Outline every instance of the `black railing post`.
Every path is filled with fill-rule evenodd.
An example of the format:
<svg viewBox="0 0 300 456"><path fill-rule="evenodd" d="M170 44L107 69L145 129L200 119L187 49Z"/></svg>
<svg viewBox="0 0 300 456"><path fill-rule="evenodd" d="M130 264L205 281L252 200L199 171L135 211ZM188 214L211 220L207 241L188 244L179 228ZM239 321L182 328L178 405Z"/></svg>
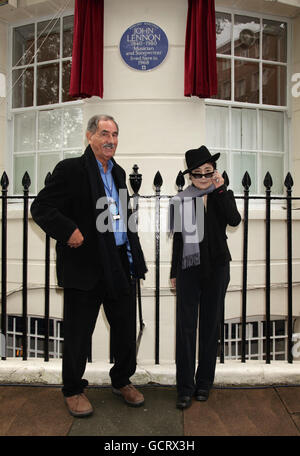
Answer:
<svg viewBox="0 0 300 456"><path fill-rule="evenodd" d="M135 217L136 223L136 227L138 227L138 220L139 198L139 192L142 182L142 174L138 173L138 166L135 164L132 169L133 169L133 173L131 173L129 177L130 185L133 191L133 201L134 199L133 212ZM139 332L136 343L136 354L138 354L139 347L140 345L141 339L145 325L143 321L142 311L141 292L140 279L133 279L134 296L137 300L139 320Z"/></svg>
<svg viewBox="0 0 300 456"><path fill-rule="evenodd" d="M110 359L110 364L113 364L114 360L113 353L113 343L112 339L111 330L110 331L109 343Z"/></svg>
<svg viewBox="0 0 300 456"><path fill-rule="evenodd" d="M92 363L92 339L91 337L88 350L88 354L87 359L88 363Z"/></svg>
<svg viewBox="0 0 300 456"><path fill-rule="evenodd" d="M130 174L129 178L130 184L134 194L134 196L138 197L139 195L139 191L141 186L142 180L142 174L138 173L139 168L136 164L131 168L133 169L133 173Z"/></svg>
<svg viewBox="0 0 300 456"><path fill-rule="evenodd" d="M1 252L2 256L1 265L1 330L2 340L0 341L2 360L6 360L7 330L7 195L9 183L9 180L6 173L4 172L1 179L2 195L2 230ZM4 347L2 347L2 342L4 343Z"/></svg>
<svg viewBox="0 0 300 456"><path fill-rule="evenodd" d="M28 328L28 320L27 316L28 314L27 305L28 275L28 213L29 193L29 189L31 182L28 172L26 171L24 175L22 180L22 184L24 191L24 201L23 224L23 272L22 295L22 340L23 360L27 360L28 352L28 342L27 338Z"/></svg>
<svg viewBox="0 0 300 456"><path fill-rule="evenodd" d="M44 352L44 359L47 363L49 360L49 327L50 305L50 237L46 233L45 242L45 298L44 321L45 329ZM45 186L51 177L50 171L45 178Z"/></svg>
<svg viewBox="0 0 300 456"><path fill-rule="evenodd" d="M158 171L155 176L154 180L155 192L155 259L156 270L155 291L155 304L156 302L155 311L155 364L159 364L159 346L160 338L159 340L160 322L160 191L163 181L160 172Z"/></svg>
<svg viewBox="0 0 300 456"><path fill-rule="evenodd" d="M270 299L270 272L271 268L270 247L270 239L271 217L271 188L273 184L271 174L267 172L264 179L264 185L266 189L266 293L265 297L266 309L266 363L269 364L271 360L271 324Z"/></svg>
<svg viewBox="0 0 300 456"><path fill-rule="evenodd" d="M248 262L248 233L249 211L249 189L251 185L251 178L246 170L242 180L242 184L244 188L244 213L243 236L243 274L242 297L242 338L241 355L241 359L243 363L246 361L246 331L247 309L247 284Z"/></svg>
<svg viewBox="0 0 300 456"><path fill-rule="evenodd" d="M286 188L287 198L287 251L288 260L287 258L288 274L288 355L288 362L293 363L292 343L293 331L293 314L292 291L292 199L291 201L292 193L293 180L290 173L288 173L285 179L284 184Z"/></svg>
<svg viewBox="0 0 300 456"><path fill-rule="evenodd" d="M50 237L46 234L45 241L45 299L44 320L45 330L44 351L44 360L49 362L49 320L50 286Z"/></svg>
<svg viewBox="0 0 300 456"><path fill-rule="evenodd" d="M220 342L219 346L220 348L220 363L224 364L225 360L225 336L224 332L225 328L225 306L223 306L223 308L221 312L221 316L219 329L220 337ZM229 184L229 178L225 170L222 174L223 180L224 178L224 183L227 187Z"/></svg>
<svg viewBox="0 0 300 456"><path fill-rule="evenodd" d="M180 192L182 191L185 184L185 179L183 174L180 170L179 172L176 179L176 184L178 192Z"/></svg>

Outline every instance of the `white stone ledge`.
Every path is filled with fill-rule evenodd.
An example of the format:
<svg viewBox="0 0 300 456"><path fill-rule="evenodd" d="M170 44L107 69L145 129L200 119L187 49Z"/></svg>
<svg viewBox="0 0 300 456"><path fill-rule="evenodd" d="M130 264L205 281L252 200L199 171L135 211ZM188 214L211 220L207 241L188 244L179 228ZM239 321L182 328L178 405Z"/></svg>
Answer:
<svg viewBox="0 0 300 456"><path fill-rule="evenodd" d="M239 361L228 361L223 364L217 363L214 386L225 386L284 385L300 385L300 362L296 361L292 364L282 361L275 361L268 364L262 361L248 361L244 364ZM0 361L0 384L29 384L60 385L62 380L61 375L61 360L51 360L47 362L37 359L25 361L13 358ZM164 385L175 385L175 363L163 363L159 365L144 363L140 363L131 381L135 384L142 385L154 383ZM88 380L90 385L110 385L109 371L112 365L104 362L95 362L93 363L88 363L84 377Z"/></svg>

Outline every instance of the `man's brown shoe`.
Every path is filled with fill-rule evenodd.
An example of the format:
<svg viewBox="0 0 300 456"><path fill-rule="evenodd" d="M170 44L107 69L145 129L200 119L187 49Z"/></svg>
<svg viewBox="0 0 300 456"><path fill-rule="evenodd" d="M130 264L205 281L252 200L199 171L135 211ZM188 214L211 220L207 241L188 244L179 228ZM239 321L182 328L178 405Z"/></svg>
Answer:
<svg viewBox="0 0 300 456"><path fill-rule="evenodd" d="M65 397L65 401L69 411L72 416L79 417L83 417L91 415L93 412L93 407L84 393L80 393L82 394L77 394L69 397Z"/></svg>
<svg viewBox="0 0 300 456"><path fill-rule="evenodd" d="M140 406L144 404L144 396L131 384L129 384L119 389L113 388L112 389L113 393L123 397L125 402L129 405L135 407L136 407Z"/></svg>

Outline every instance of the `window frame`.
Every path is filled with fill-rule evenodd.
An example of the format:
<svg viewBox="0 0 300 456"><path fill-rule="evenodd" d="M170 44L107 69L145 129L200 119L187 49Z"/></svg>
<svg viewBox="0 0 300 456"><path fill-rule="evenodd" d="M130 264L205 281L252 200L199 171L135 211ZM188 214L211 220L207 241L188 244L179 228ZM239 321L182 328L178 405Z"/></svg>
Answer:
<svg viewBox="0 0 300 456"><path fill-rule="evenodd" d="M45 343L45 334L39 334L38 329L37 320L41 320L44 321L44 317L35 315L27 315L27 336L28 358L33 359L39 358L44 359L44 348L38 348L38 341ZM17 318L21 323L23 317L18 314L9 314L7 316L8 322L10 318L11 320L13 328L7 330L7 342L6 349L13 351L13 356L9 356L9 358L21 358L23 354L22 351L23 347L18 345L17 340L18 336L22 340L23 332L16 329ZM63 323L63 319L55 317L49 319L49 327L51 322L53 323L53 335L49 335L49 346L52 342L54 350L49 349L49 359L62 359L64 338L61 334L61 330ZM31 321L34 320L34 332L31 331ZM12 340L12 345L10 345L10 337ZM32 348L31 344L33 341L34 347Z"/></svg>
<svg viewBox="0 0 300 456"><path fill-rule="evenodd" d="M252 316L247 318L246 327L246 361L266 361L266 353L264 350L264 345L266 342L266 333L264 336L263 325L267 321L261 316ZM276 316L274 315L270 317L271 328L270 341L271 346L270 355L272 361L287 361L288 347L288 321L286 316ZM227 325L228 336L226 339L226 333L224 336L224 357L225 361L241 361L241 342L242 344L241 330L242 322L240 318L234 318L225 320L224 324ZM284 335L276 335L276 322L284 322ZM276 351L276 342L278 340L284 343L284 351ZM253 326L256 322L258 326L258 332L257 336L253 336ZM257 344L257 353L251 351L251 349L256 342ZM235 337L233 337L232 330L235 326ZM283 360L277 357L281 355L285 356ZM293 326L295 320L293 317Z"/></svg>
<svg viewBox="0 0 300 456"><path fill-rule="evenodd" d="M37 157L39 150L37 146L38 140L37 134L35 141L35 148L32 152L14 152L14 115L29 112L34 112L36 119L35 132L38 133L38 112L75 107L83 107L84 103L82 99L62 102L62 68L65 61L72 61L72 56L68 57L63 57L62 53L63 47L63 42L60 38L60 55L58 59L54 59L49 61L37 62L37 55L35 55L34 61L29 67L34 67L33 106L13 108L12 103L13 98L12 75L14 69L19 69L24 70L28 65L13 66L13 34L14 28L34 24L35 30L35 38L37 38L37 24L46 21L51 21L52 17L48 15L27 19L10 24L8 31L8 46L7 50L8 56L8 71L7 84L9 88L7 96L7 141L5 163L5 167L8 171L9 181L8 194L18 196L14 191L14 157L17 156L35 155L35 167L33 176L37 188L38 182L38 161ZM57 103L42 105L37 105L37 67L49 63L59 63L59 102ZM74 16L74 9L68 9L54 19L60 21L60 37L62 37L63 29L63 18L69 16ZM21 201L17 199L13 201L9 200L9 204L15 204ZM60 155L60 161L62 158L62 148L56 150ZM82 151L84 145L84 141L77 147ZM36 194L36 190L30 187L30 194ZM35 40L35 49L34 53L36 54L37 48L37 40ZM63 148L64 151L68 148ZM74 151L74 148L69 149Z"/></svg>
<svg viewBox="0 0 300 456"><path fill-rule="evenodd" d="M251 109L256 110L257 122L257 138L260 139L260 131L259 112L265 111L284 112L284 121L283 130L284 138L283 145L284 149L283 153L267 151L263 151L258 148L253 151L258 157L263 153L267 153L283 156L283 184L287 172L291 170L292 159L291 154L291 120L292 114L291 110L292 104L290 85L292 69L293 29L292 19L286 17L280 16L233 9L231 8L221 7L216 9L216 13L226 13L231 15L231 55L217 53L217 57L231 61L231 100L227 100L208 98L204 98L205 112L208 106L227 107L229 111L233 108ZM234 15L239 15L259 18L260 22L260 55L258 59L254 58L244 57L234 55L234 42L233 37ZM259 63L259 103L253 103L237 101L234 100L235 88L234 72L235 68L234 62L237 60ZM285 63L262 59L263 31L263 20L284 21L287 25L287 58ZM262 104L263 94L262 89L263 85L262 76L263 64L277 65L286 67L286 105L282 106ZM248 150L242 150L232 149L229 140L232 131L231 112L228 112L228 148L215 147L211 147L211 152L220 152L226 153L227 161L227 172L229 179L232 174L232 154L235 152L248 152ZM263 182L262 169L259 158L256 164L256 177L258 181L258 192L251 192L250 186L250 195L264 196L263 187ZM252 205L261 207L264 201L250 201ZM279 206L283 202L279 200L274 200L272 204ZM284 193L278 194L272 192L273 195L284 196ZM238 195L242 195L243 193L234 192ZM243 176L240 176L242 181Z"/></svg>

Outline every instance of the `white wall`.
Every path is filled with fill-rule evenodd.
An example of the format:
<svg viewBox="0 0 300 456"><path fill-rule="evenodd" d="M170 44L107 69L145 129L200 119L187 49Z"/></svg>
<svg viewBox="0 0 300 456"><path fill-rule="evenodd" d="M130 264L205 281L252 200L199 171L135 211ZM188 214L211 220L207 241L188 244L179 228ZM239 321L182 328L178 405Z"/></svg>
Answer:
<svg viewBox="0 0 300 456"><path fill-rule="evenodd" d="M175 180L179 170L184 168L184 152L190 148L205 144L205 106L202 100L184 97L184 49L187 1L179 0L153 0L149 3L141 0L110 0L105 2L104 100L94 97L84 102L84 124L93 114L104 113L113 115L120 125L120 136L116 159L125 169L128 176L132 171L132 166L137 163L143 176L140 194L154 194L153 181L155 173L159 169L164 181L161 194L172 195L176 191ZM154 22L164 30L169 40L169 53L162 65L149 72L138 72L127 67L121 58L118 47L121 36L129 26L142 21ZM264 315L265 311L265 234L265 208L250 209L249 234L248 315ZM272 213L271 254L272 261L271 270L272 293L271 298L271 314L276 315L287 315L286 229L285 211L278 206ZM175 334L175 298L169 287L171 243L164 232L161 237L161 322L160 326L161 344L161 360L174 360ZM146 280L142 285L143 303L143 315L146 326L139 351L139 360L154 361L155 301L154 291L155 283L154 233L141 233L140 237L149 269ZM8 290L13 293L8 297L8 308L10 312L21 313L21 298L20 287L22 276L22 212L14 207L9 210L10 217L8 241ZM29 309L32 314L42 314L44 298L42 288L44 281L44 235L38 227L31 222L29 234ZM228 240L233 259L231 266L231 281L226 300L226 319L241 316L242 255L243 223L238 228L228 230ZM108 329L105 318L99 318L94 336L93 359L108 359ZM62 317L62 293L55 290L55 253L52 247L51 256L51 313L53 317ZM294 210L293 237L293 281L300 283L299 259L300 255L300 244L296 236L299 231L300 215ZM299 102L295 99L293 110L293 147L295 159L294 181L300 172L297 150L299 130ZM300 40L300 19L295 21L294 61L295 69L300 72L299 44ZM295 286L293 292L295 317L300 315L299 287ZM0 22L1 53L6 29ZM164 201L161 216L162 225L166 217L166 205ZM0 122L5 130L4 114L0 109ZM0 165L4 155L1 144ZM300 187L295 185L300 195ZM2 63L0 56L0 72ZM6 71L5 59L3 65Z"/></svg>
<svg viewBox="0 0 300 456"><path fill-rule="evenodd" d="M95 96L86 103L84 111L85 121L94 114L101 112L113 115L118 121L120 128L119 145L116 158L129 174L132 170L132 166L137 163L143 176L142 192L150 194L153 190L152 184L155 172L159 169L165 181L162 190L166 195L174 193L176 176L183 167L184 152L189 148L205 144L205 117L203 101L196 98L191 99L184 97L184 51L187 5L187 1L173 0L144 2L133 0L129 3L125 1L113 0L105 3L104 34L104 98L100 101ZM119 42L122 35L129 26L142 21L153 22L165 31L169 42L169 52L164 62L157 68L148 72L137 71L129 68L123 61L119 52Z"/></svg>
<svg viewBox="0 0 300 456"><path fill-rule="evenodd" d="M296 177L300 175L300 147L299 149L300 140L300 86L297 91L297 97L292 97L292 108L291 106L292 114L292 156L294 172L293 171L294 181L294 188L295 194L300 195L300 182ZM300 17L293 20L293 61L292 74L298 73L299 77L297 86L299 86L300 74ZM300 201L294 206L300 207Z"/></svg>
<svg viewBox="0 0 300 456"><path fill-rule="evenodd" d="M0 136L1 140L0 151L0 174L2 175L4 168L4 155L6 148L6 98L2 97L0 93ZM7 25L0 20L0 41L1 45L0 60L0 73L6 77L7 71Z"/></svg>

